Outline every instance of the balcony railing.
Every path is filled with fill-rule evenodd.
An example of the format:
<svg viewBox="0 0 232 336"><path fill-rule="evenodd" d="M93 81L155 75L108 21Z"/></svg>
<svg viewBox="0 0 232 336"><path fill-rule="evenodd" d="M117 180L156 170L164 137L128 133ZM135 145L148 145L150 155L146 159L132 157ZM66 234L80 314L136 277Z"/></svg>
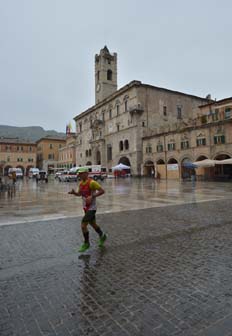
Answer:
<svg viewBox="0 0 232 336"><path fill-rule="evenodd" d="M142 114L144 112L144 108L140 105L142 104L137 104L129 108L129 112L131 115L136 114Z"/></svg>

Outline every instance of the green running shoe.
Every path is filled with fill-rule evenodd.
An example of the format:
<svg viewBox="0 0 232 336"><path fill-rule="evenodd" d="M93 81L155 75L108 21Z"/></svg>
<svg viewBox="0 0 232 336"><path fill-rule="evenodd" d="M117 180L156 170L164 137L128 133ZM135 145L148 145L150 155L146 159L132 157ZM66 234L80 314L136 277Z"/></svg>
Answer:
<svg viewBox="0 0 232 336"><path fill-rule="evenodd" d="M98 246L101 247L103 247L104 243L107 238L106 234L103 234L100 238Z"/></svg>
<svg viewBox="0 0 232 336"><path fill-rule="evenodd" d="M90 244L88 243L82 243L84 244L80 247L79 252L85 252L90 246Z"/></svg>

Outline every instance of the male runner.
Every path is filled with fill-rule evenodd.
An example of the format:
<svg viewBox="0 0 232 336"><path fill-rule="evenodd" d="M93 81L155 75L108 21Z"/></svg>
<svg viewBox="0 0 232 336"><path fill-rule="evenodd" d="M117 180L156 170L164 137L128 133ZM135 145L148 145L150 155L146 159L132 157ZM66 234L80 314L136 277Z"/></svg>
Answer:
<svg viewBox="0 0 232 336"><path fill-rule="evenodd" d="M83 201L83 207L85 214L82 220L81 225L82 231L84 238L84 242L80 248L78 252L84 252L90 247L89 238L89 233L87 227L89 223L95 230L98 234L100 239L99 242L99 247L102 247L107 237L105 233L103 233L100 227L96 223L96 218L95 216L97 207L96 206L96 198L104 194L105 192L101 185L92 179L88 177L88 169L83 167L78 169L78 174L81 180L79 187L77 192L73 189L68 193L77 196L81 196Z"/></svg>

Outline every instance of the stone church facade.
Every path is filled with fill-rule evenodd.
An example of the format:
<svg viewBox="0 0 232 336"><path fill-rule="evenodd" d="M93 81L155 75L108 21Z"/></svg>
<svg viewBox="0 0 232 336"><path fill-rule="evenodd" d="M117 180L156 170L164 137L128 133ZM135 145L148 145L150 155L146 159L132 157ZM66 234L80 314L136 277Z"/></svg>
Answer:
<svg viewBox="0 0 232 336"><path fill-rule="evenodd" d="M159 134L174 132L181 127L187 126L190 120L194 119L194 116L200 113L199 106L208 103L208 99L145 84L135 80L131 82L119 89L117 87L117 53L111 54L106 46L95 57L95 100L96 104L75 117L77 141L76 144L76 155L77 165L96 164L100 164L110 170L115 165L119 163L123 163L130 166L132 175L137 176L145 175L150 173L149 162L149 158L152 157L150 161L154 163L154 156L149 151L149 143L151 138Z"/></svg>

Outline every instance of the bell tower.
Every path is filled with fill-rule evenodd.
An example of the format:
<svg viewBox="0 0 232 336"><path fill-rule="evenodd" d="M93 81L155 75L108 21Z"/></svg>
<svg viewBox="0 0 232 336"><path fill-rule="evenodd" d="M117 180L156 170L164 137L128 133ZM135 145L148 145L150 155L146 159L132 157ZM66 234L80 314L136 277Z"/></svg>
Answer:
<svg viewBox="0 0 232 336"><path fill-rule="evenodd" d="M100 50L100 54L95 56L95 102L96 104L103 100L109 96L113 93L117 91L117 53L110 54L110 53L106 45L104 48Z"/></svg>

